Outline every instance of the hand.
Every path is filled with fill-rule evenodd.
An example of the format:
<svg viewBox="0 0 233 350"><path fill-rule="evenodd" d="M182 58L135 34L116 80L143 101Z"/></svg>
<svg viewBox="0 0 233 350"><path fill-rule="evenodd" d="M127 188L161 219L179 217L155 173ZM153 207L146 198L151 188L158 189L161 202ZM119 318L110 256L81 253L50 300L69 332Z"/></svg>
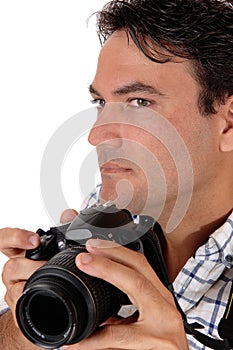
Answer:
<svg viewBox="0 0 233 350"><path fill-rule="evenodd" d="M13 316L15 315L15 309L18 298L20 297L27 279L41 266L46 263L43 261L36 261L25 258L25 250L36 248L40 243L40 238L35 232L20 229L6 228L0 230L0 251L10 258L6 263L3 269L2 280L6 287L5 299L12 312ZM77 212L70 210L66 210L61 217L61 223L64 223L73 219L77 214Z"/></svg>
<svg viewBox="0 0 233 350"><path fill-rule="evenodd" d="M22 293L24 285L26 281L35 270L41 266L45 262L37 262L24 258L26 249L31 249L35 248L39 245L40 241L39 236L35 233L28 231L15 228L6 228L0 230L0 251L9 257L9 259L6 263L3 269L2 280L6 287L5 299L12 312L13 317L15 314L15 308L16 302Z"/></svg>
<svg viewBox="0 0 233 350"><path fill-rule="evenodd" d="M128 320L122 320L115 321L109 320L90 336L78 343L64 348L75 350L128 349L153 350L151 349L187 350L188 347L181 317L177 310L171 293L164 287L147 261L145 257L141 254L118 245L112 242L99 240L88 240L87 245L88 253L80 253L76 259L76 263L79 269L89 274L108 281L127 294L131 301L138 309L138 318L132 317Z"/></svg>

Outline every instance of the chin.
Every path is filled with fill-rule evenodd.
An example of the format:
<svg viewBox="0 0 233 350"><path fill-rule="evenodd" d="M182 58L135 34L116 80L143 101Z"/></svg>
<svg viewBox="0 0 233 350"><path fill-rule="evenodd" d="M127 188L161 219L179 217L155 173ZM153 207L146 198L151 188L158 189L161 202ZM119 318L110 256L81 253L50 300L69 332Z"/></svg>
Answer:
<svg viewBox="0 0 233 350"><path fill-rule="evenodd" d="M132 191L128 191L123 189L119 190L119 185L118 188L118 193L116 190L116 185L114 188L111 184L111 186L106 186L106 184L102 183L101 198L102 201L105 202L111 201L115 203L116 206L120 209L125 209L129 210L132 214L138 215L143 212L146 200L142 194L143 193L136 193Z"/></svg>

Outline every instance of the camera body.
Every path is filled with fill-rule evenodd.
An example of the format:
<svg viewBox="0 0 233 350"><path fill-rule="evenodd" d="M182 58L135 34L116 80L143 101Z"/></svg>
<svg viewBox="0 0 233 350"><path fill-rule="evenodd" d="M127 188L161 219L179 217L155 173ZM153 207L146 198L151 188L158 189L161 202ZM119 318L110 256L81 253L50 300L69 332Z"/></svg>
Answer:
<svg viewBox="0 0 233 350"><path fill-rule="evenodd" d="M119 210L113 205L99 205L84 210L69 224L51 228L46 232L40 229L37 231L41 238L40 247L26 252L26 257L35 260L48 260L48 262L40 268L30 277L25 286L24 291L17 303L16 310L16 316L19 327L26 337L33 343L41 347L51 349L57 348L67 344L74 344L88 336L110 317L117 314L122 305L130 304L128 296L111 284L101 279L90 276L78 269L75 263L75 259L78 254L86 251L85 245L87 240L91 238L110 240L125 246L130 249L145 254L142 237L151 233L154 221L151 217L145 216L140 218L139 223L135 223L130 212L125 209Z"/></svg>
<svg viewBox="0 0 233 350"><path fill-rule="evenodd" d="M143 221L139 224L135 224L129 211L125 209L118 210L115 205L100 205L82 210L77 217L70 223L56 227L52 227L46 232L41 229L37 230L41 242L38 248L26 251L26 257L33 260L48 260L58 253L70 248L76 248L80 249L81 246L85 246L87 240L92 238L113 241L134 250L140 250L140 243L139 239L148 229L153 221L153 219L147 216L143 216Z"/></svg>

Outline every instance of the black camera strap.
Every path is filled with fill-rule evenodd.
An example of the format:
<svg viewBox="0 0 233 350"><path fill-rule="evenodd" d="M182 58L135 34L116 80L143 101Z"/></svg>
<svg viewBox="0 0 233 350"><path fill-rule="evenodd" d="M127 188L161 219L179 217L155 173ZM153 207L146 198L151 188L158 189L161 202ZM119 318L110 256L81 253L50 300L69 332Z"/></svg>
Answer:
<svg viewBox="0 0 233 350"><path fill-rule="evenodd" d="M188 334L190 334L201 343L206 346L212 349L219 350L228 350L232 349L232 343L229 342L229 340L228 336L221 340L213 338L202 333L197 330L198 329L204 328L203 326L197 323L189 324L187 320L186 316L180 306L175 297L174 292L171 291L172 293L178 310L182 316L185 332ZM233 327L233 322L231 324Z"/></svg>
<svg viewBox="0 0 233 350"><path fill-rule="evenodd" d="M144 247L145 255L148 261L152 267L163 284L169 289L173 296L176 306L182 317L185 331L188 334L190 334L201 343L206 346L212 349L219 350L228 350L233 349L233 283L232 285L229 299L225 314L220 322L218 329L222 340L215 339L200 332L198 329L205 328L196 322L191 324L188 323L186 316L179 304L175 296L173 286L169 279L167 270L165 262L163 256L161 245L161 237L163 237L163 233L161 228L159 224L155 223L154 227L141 238Z"/></svg>
<svg viewBox="0 0 233 350"><path fill-rule="evenodd" d="M227 338L229 341L231 348L233 348L233 283L232 281L230 293L228 300L228 303L226 308L225 313L218 326L218 332L222 339Z"/></svg>

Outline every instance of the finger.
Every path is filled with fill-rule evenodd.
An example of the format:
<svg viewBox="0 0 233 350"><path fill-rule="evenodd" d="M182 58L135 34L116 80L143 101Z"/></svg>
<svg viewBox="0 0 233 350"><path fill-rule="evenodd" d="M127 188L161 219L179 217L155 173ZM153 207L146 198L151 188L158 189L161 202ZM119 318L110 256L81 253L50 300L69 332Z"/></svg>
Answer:
<svg viewBox="0 0 233 350"><path fill-rule="evenodd" d="M158 289L155 285L142 274L135 270L105 257L96 255L89 253L81 253L76 257L77 264L80 269L90 275L101 278L114 285L127 294L133 305L137 307L139 314L137 322L133 324L139 325L138 334L142 336L135 344L129 339L137 331L136 327L128 337L123 339L129 340L129 347L125 347L125 343L120 347L116 338L116 343L108 342L112 348L129 349L157 349L157 338L154 348L150 341L156 337L163 335L163 340L159 340L160 346L163 341L162 349L172 349L171 343L165 339L173 339L173 337L183 335L183 322L181 316L177 310L172 295L168 301L163 288L163 290ZM168 327L168 333L160 328L165 319L173 321L172 329ZM114 325L121 328L116 330L122 330L122 334L127 328L133 326L131 324L122 329L123 325ZM101 344L101 339L98 338L98 344L100 343L102 347L98 347L98 349L104 349L107 347L105 343ZM143 347L136 346L143 341ZM116 333L116 337L121 336L121 334ZM111 331L109 337L114 328L110 328ZM149 343L151 347L147 347ZM153 333L153 338L150 337ZM170 315L166 317L163 315ZM182 338L182 342L185 340Z"/></svg>
<svg viewBox="0 0 233 350"><path fill-rule="evenodd" d="M7 288L12 285L20 281L24 281L28 279L32 274L36 270L41 266L45 264L45 262L43 261L36 261L23 258L12 258L7 261L3 268L2 277L3 283L5 284Z"/></svg>
<svg viewBox="0 0 233 350"><path fill-rule="evenodd" d="M147 260L143 254L136 252L118 244L114 242L105 240L95 239L91 239L87 241L86 247L88 251L97 255L105 256L106 257L126 266L136 269L138 272L142 273L150 279L155 277L155 273L151 266L148 264Z"/></svg>
<svg viewBox="0 0 233 350"><path fill-rule="evenodd" d="M16 303L20 296L22 295L25 283L26 282L20 282L11 287L13 288L9 291L8 290L6 294L5 295L5 300L7 304L11 310L14 322L18 328L18 324L16 318Z"/></svg>
<svg viewBox="0 0 233 350"><path fill-rule="evenodd" d="M101 327L98 331L94 333L90 336L77 344L72 345L67 347L63 347L63 349L78 350L85 350L120 349L124 349L128 350L133 349L137 350L148 349L158 350L165 349L173 350L172 349L170 342L162 341L158 338L149 334L144 333L140 332L139 325L135 323L126 326L124 325L109 325Z"/></svg>
<svg viewBox="0 0 233 350"><path fill-rule="evenodd" d="M0 249L3 253L9 257L17 256L21 254L22 255L26 249L32 249L36 247L40 244L40 239L38 235L36 233L29 231L16 228L15 229L9 228L3 228L5 229L0 229Z"/></svg>
<svg viewBox="0 0 233 350"><path fill-rule="evenodd" d="M150 281L159 289L163 292L163 295L169 299L173 305L173 298L171 294L158 278L155 272L151 266L148 262L145 256L142 254L129 249L116 243L111 241L95 239L90 239L92 240L87 241L86 247L89 252L106 257L117 262L121 264L129 267L137 271Z"/></svg>
<svg viewBox="0 0 233 350"><path fill-rule="evenodd" d="M78 212L73 209L66 209L61 215L60 220L61 224L64 224L72 221L78 214Z"/></svg>
<svg viewBox="0 0 233 350"><path fill-rule="evenodd" d="M7 291L4 298L7 304L10 308L12 312L12 314L14 318L15 323L17 323L15 317L15 313L16 303L20 296L22 295L24 287L26 282L25 281L21 281L11 286Z"/></svg>
<svg viewBox="0 0 233 350"><path fill-rule="evenodd" d="M88 274L102 279L114 285L128 295L132 303L139 309L143 308L142 307L149 299L161 302L161 295L152 283L143 275L137 271L127 266L120 264L117 262L104 257L88 253L79 253L76 258L76 263L79 269Z"/></svg>
<svg viewBox="0 0 233 350"><path fill-rule="evenodd" d="M138 320L139 314L137 310L133 315L130 316L125 318L118 316L113 316L107 319L102 325L113 324L127 324L135 322Z"/></svg>

